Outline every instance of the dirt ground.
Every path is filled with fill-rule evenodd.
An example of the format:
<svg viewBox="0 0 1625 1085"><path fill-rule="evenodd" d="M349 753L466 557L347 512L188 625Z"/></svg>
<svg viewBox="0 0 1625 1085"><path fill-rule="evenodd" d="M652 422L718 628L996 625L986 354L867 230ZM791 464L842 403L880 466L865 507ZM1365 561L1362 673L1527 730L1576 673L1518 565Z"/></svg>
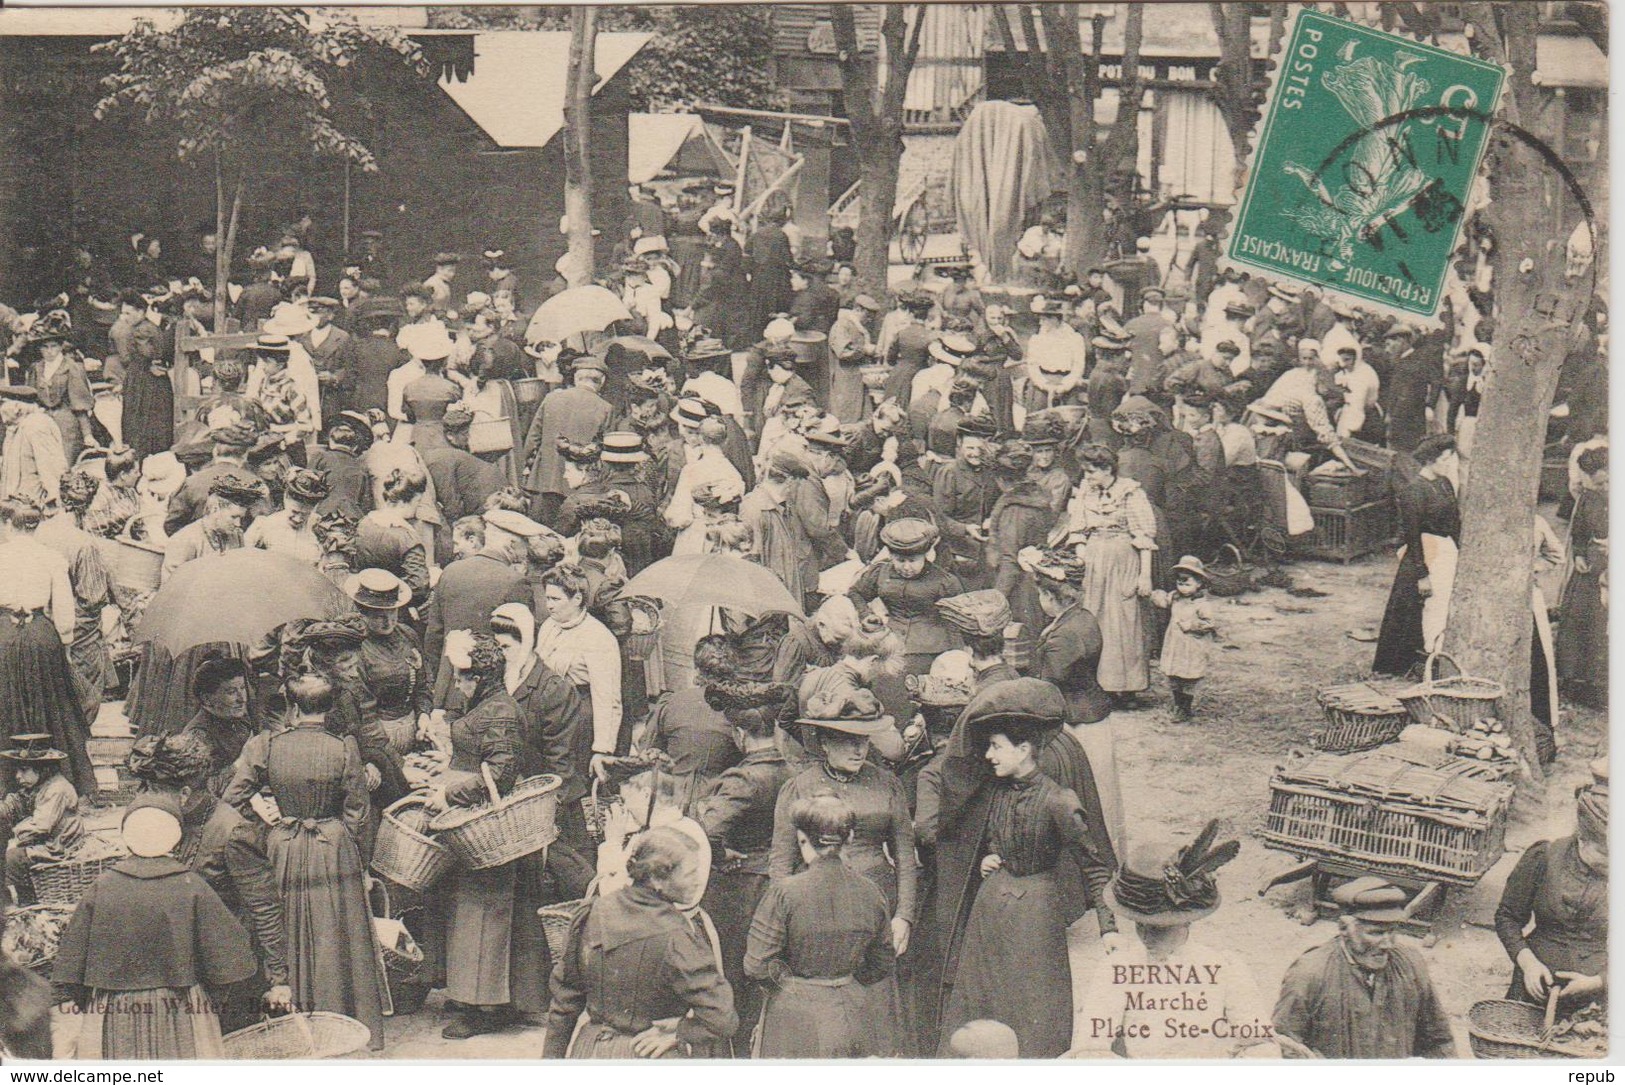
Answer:
<svg viewBox="0 0 1625 1085"><path fill-rule="evenodd" d="M1307 881L1276 888L1260 898L1257 888L1296 859L1266 847L1255 835L1267 812L1270 778L1277 765L1305 750L1323 718L1314 696L1318 687L1366 678L1374 646L1347 634L1378 627L1395 563L1392 554L1379 554L1348 565L1301 561L1286 567L1294 586L1327 593L1324 597L1302 598L1277 587L1214 602L1223 644L1214 653L1211 677L1200 687L1194 723L1172 723L1165 684L1156 675L1144 708L1115 715L1117 757L1131 841L1183 842L1193 836L1210 816L1243 841L1241 854L1219 874L1224 903L1199 926L1202 941L1230 949L1250 965L1265 1001L1271 1004L1284 971L1300 953L1331 938L1336 928L1328 921L1300 923L1311 893ZM1507 833L1507 854L1473 889L1451 889L1436 927L1438 942L1423 950L1440 996L1455 1023L1461 1054L1468 1054L1465 1015L1475 1000L1502 997L1512 969L1492 931L1493 912L1507 874L1528 844L1573 830L1572 789L1588 777L1586 764L1606 751L1606 726L1602 714L1564 707L1559 729L1561 753L1545 784L1545 802L1520 799ZM439 1031L447 1022L437 993L420 1013L387 1021L385 1058L420 1059L536 1058L541 1050L541 1029L520 1028L463 1041L444 1041ZM1092 917L1073 928L1072 964L1079 997L1101 955ZM119 706L109 705L96 729L108 750L97 760L107 764L128 745ZM115 824L114 811L102 811L95 821Z"/></svg>

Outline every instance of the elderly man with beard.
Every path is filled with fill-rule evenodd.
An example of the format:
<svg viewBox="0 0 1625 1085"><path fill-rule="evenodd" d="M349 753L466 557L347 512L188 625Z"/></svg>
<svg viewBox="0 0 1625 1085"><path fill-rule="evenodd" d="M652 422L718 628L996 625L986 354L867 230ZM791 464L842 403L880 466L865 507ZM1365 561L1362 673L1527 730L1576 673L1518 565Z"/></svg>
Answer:
<svg viewBox="0 0 1625 1085"><path fill-rule="evenodd" d="M1328 1059L1454 1058L1456 1051L1448 1017L1437 996L1423 958L1416 949L1396 943L1397 926L1406 919L1404 891L1374 875L1351 880L1333 892L1333 899L1344 908L1336 938L1300 956L1287 971L1273 1016L1274 1030Z"/></svg>

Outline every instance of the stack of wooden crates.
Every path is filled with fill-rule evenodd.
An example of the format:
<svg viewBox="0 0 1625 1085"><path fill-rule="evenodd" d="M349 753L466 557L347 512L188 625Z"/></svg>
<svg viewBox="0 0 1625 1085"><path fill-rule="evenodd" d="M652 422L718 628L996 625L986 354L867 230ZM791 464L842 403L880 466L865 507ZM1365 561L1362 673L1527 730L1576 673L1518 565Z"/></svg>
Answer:
<svg viewBox="0 0 1625 1085"><path fill-rule="evenodd" d="M1302 550L1306 556L1345 563L1380 549L1392 541L1396 530L1396 518L1390 482L1394 453L1390 450L1353 439L1346 439L1343 445L1350 458L1365 471L1365 475L1304 475L1303 492L1314 518L1314 528Z"/></svg>

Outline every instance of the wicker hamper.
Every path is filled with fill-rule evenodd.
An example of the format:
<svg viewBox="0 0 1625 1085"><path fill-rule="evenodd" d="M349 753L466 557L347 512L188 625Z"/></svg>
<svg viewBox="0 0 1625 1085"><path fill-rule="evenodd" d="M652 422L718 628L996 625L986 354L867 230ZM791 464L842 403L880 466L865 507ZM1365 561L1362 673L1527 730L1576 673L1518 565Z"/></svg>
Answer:
<svg viewBox="0 0 1625 1085"><path fill-rule="evenodd" d="M1305 556L1346 563L1385 547L1393 539L1395 519L1392 502L1387 497L1352 508L1326 508L1311 506L1314 526L1306 541L1299 544Z"/></svg>
<svg viewBox="0 0 1625 1085"><path fill-rule="evenodd" d="M329 1059L349 1055L366 1047L371 1039L371 1031L364 1023L340 1014L323 1011L313 1011L276 1017L225 1035L223 1041L225 1058L236 1060Z"/></svg>
<svg viewBox="0 0 1625 1085"><path fill-rule="evenodd" d="M1564 1059L1583 1058L1587 1055L1568 1049L1560 1042L1549 1038L1556 994L1554 987L1545 1012L1538 1006L1513 1000L1486 1000L1475 1003L1468 1013L1468 1027L1471 1049L1476 1059Z"/></svg>
<svg viewBox="0 0 1625 1085"><path fill-rule="evenodd" d="M127 856L123 848L97 836L96 840L109 845L109 850L103 850L96 854L71 856L63 861L35 864L29 869L39 903L75 906L102 873ZM81 853L88 849L81 845Z"/></svg>
<svg viewBox="0 0 1625 1085"><path fill-rule="evenodd" d="M1270 783L1271 801L1261 836L1267 846L1301 855L1354 864L1376 873L1462 884L1474 884L1503 854L1505 825L1515 785L1490 779L1482 763L1441 755L1433 757L1392 748L1346 755L1323 753L1277 770Z"/></svg>
<svg viewBox="0 0 1625 1085"><path fill-rule="evenodd" d="M1327 752L1356 752L1374 748L1394 740L1411 720L1409 712L1397 698L1365 682L1323 688L1316 694L1329 726L1311 738L1313 748Z"/></svg>

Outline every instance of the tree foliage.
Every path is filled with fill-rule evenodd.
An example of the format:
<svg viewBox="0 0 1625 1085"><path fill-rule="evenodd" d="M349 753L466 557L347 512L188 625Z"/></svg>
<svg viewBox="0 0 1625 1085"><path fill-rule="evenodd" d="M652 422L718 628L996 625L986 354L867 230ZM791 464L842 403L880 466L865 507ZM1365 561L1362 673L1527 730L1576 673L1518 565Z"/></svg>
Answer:
<svg viewBox="0 0 1625 1085"><path fill-rule="evenodd" d="M771 13L768 5L686 5L682 6L608 7L599 8L599 32L647 32L655 37L626 68L635 109L653 111L702 101L742 108L775 108L783 103L773 83ZM487 30L570 30L569 7L472 7L430 8L429 23L436 28Z"/></svg>
<svg viewBox="0 0 1625 1085"><path fill-rule="evenodd" d="M230 165L244 165L269 151L303 149L327 156L346 158L365 171L377 168L372 153L361 140L341 126L340 118L370 115L369 103L361 93L349 93L336 103L336 88L354 89L350 73L370 58L385 56L428 73L418 49L404 34L391 27L363 27L341 9L244 8L188 9L180 25L163 31L142 19L123 37L94 47L112 54L120 67L102 81L105 94L95 107L96 119L109 119L125 111L136 112L146 124L170 130L180 159L195 162L218 154Z"/></svg>

